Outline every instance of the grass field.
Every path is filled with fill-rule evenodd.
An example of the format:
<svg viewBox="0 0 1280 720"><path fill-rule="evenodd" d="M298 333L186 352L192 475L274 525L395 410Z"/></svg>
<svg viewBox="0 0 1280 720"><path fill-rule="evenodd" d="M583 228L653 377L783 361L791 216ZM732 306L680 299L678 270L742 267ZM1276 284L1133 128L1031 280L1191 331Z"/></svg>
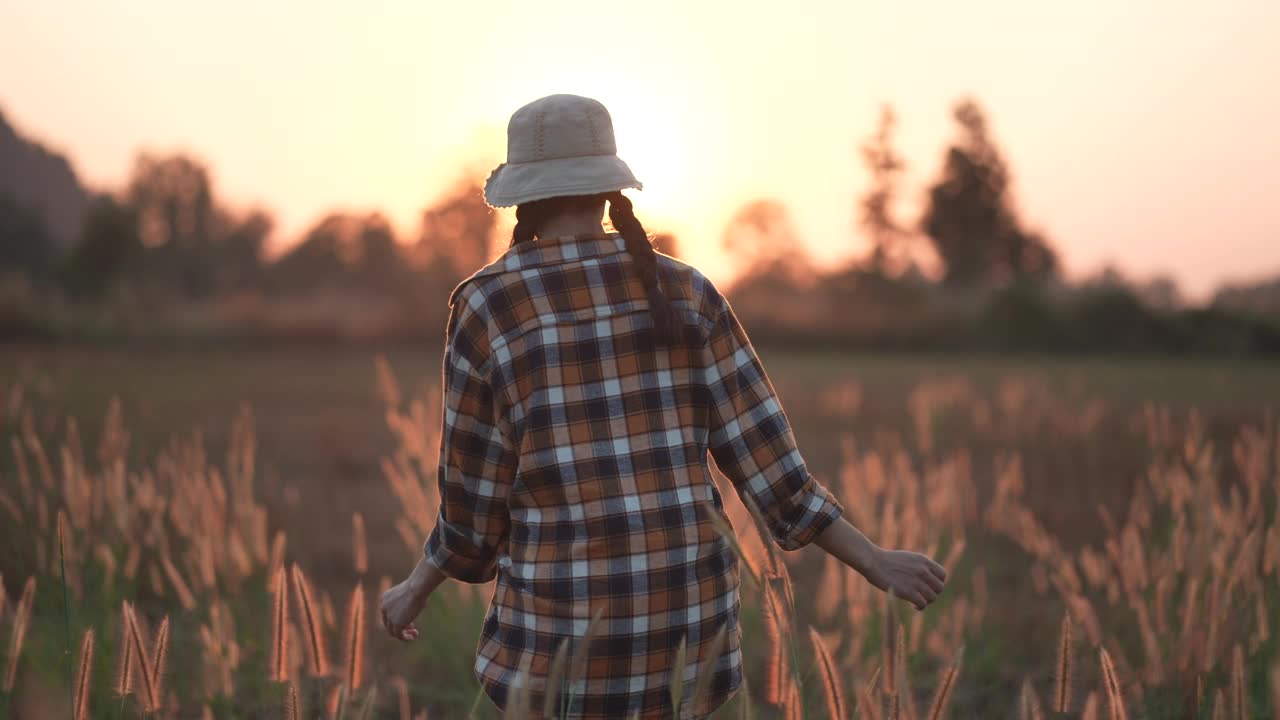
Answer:
<svg viewBox="0 0 1280 720"><path fill-rule="evenodd" d="M1233 717L1265 717L1272 699L1280 589L1276 409L1280 407L1280 368L1262 363L1148 358L1069 358L797 353L765 347L761 353L782 398L812 473L835 490L857 524L876 540L953 557L953 578L945 597L927 612L892 614L850 574L825 566L817 549L788 554L781 569L759 542L743 542L747 558L769 576L789 575L802 588L776 634L766 633L757 612L762 589L744 586L750 698L757 717L783 717L764 681L776 648L768 637L792 638L800 650L792 671L806 717L827 717L826 690L815 670L808 629L812 624L836 661L850 714L872 718L873 705L925 718L936 688L963 646L949 717L1008 716L1055 700L1060 622L1071 610L1077 665L1067 717L1079 717L1092 690L1099 713L1108 711L1097 646L1114 656L1119 692L1132 717L1212 717L1219 689ZM403 470L431 463L439 348L125 348L21 346L0 350L0 429L5 434L0 488L19 510L1 533L0 567L9 600L0 627L11 628L23 579L36 575L38 591L14 690L0 700L17 717L69 715L72 655L85 628L96 629L92 717L138 716L139 703L110 694L122 599L134 599L154 626L165 613L172 619L170 683L178 716L275 717L284 687L267 681L271 569L279 565L266 543L279 530L288 538L287 555L340 613L359 578L371 605L382 577L400 578L413 564L414 519L431 506L407 506L384 471L384 458ZM70 462L86 486L101 487L109 473L95 460L101 435L120 436L118 425L103 422L115 397L129 435L116 454L130 472L153 466L161 492L206 492L209 467L219 467L234 496L224 521L244 532L248 563L220 555L201 566L205 534L179 529L175 507L130 518L163 517L158 535L112 526L91 503L80 511L66 481L49 486L44 515L25 503L9 438L39 437L57 471ZM435 597L423 620L425 639L407 650L369 628L366 680L353 696L353 717L377 687L369 712L398 718L400 677L411 705L443 718L466 717L477 695L469 673L486 591L454 588ZM62 505L68 510L73 566L70 618L63 616L52 517ZM905 632L898 692L885 686L885 643L897 617ZM170 542L177 574L203 590L187 603L152 561ZM311 679L299 670L292 675L313 707L341 678ZM355 570L351 513L365 519L368 569ZM374 367L385 356L403 398L390 408ZM225 642L210 656L200 638L201 626L236 646L237 661L228 669ZM133 540L145 547L136 577L115 577ZM267 527L254 551L252 520L237 520L240 500L246 517L263 511ZM81 450L57 453L67 440L66 417L76 417ZM342 617L335 617L329 649L340 655ZM751 520L740 507L733 524L749 540ZM100 562L100 544L113 554L112 574ZM434 488L428 472L400 478ZM207 679L224 671L229 680L215 688ZM252 427L233 421L251 407ZM721 714L737 717L742 697ZM784 596L783 579L766 582Z"/></svg>

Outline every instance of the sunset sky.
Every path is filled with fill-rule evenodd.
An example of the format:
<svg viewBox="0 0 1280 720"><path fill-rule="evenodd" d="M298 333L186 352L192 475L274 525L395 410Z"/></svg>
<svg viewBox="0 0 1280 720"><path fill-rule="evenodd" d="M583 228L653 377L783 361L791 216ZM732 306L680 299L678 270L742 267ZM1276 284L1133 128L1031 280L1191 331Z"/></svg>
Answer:
<svg viewBox="0 0 1280 720"><path fill-rule="evenodd" d="M382 210L410 237L422 207L467 171L482 177L503 158L506 120L519 105L548 93L569 92L600 98L613 113L621 152L647 187L632 197L651 230L675 231L692 261L720 280L732 272L718 250L723 226L737 205L762 196L785 201L815 256L832 263L865 250L853 223L855 200L867 181L856 147L873 129L881 102L893 103L901 119L898 147L909 161L900 216L911 221L954 133L948 110L957 97L973 95L985 106L1015 178L1016 198L1024 220L1047 234L1077 278L1113 261L1138 277L1171 272L1193 297L1203 297L1217 282L1280 274L1280 1L1131 0L916 2L613 2L204 2L38 0L0 5L0 107L21 132L68 154L83 179L101 189L122 184L138 149L192 151L211 164L220 196L236 207L264 206L279 220L275 243L286 244L329 209Z"/></svg>

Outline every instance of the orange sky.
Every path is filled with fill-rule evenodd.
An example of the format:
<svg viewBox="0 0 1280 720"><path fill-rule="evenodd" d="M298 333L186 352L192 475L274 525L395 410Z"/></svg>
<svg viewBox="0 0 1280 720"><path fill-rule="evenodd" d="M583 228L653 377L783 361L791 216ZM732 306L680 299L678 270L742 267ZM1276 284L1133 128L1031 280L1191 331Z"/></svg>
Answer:
<svg viewBox="0 0 1280 720"><path fill-rule="evenodd" d="M1224 279L1280 274L1280 45L1280 1L1260 0L1210 2L1082 0L1068 4L1001 0L902 3L712 2L559 3L293 2L116 0L109 2L42 0L0 5L0 105L20 129L69 154L82 178L101 187L122 183L137 149L192 150L212 164L220 195L237 206L264 205L280 222L277 242L288 242L329 208L382 209L408 234L421 207L469 167L482 176L502 158L506 119L523 102L556 91L600 98L614 113L621 153L647 185L635 204L651 229L677 232L691 260L719 280L731 271L717 250L724 221L740 203L756 197L777 197L789 205L815 256L833 262L864 249L852 225L853 203L866 181L855 147L872 130L880 102L893 102L901 119L899 147L909 161L902 216L915 218L925 183L935 176L952 129L947 108L959 95L973 94L985 105L1014 174L1023 218L1047 233L1076 277L1112 260L1139 276L1171 272L1197 297Z"/></svg>

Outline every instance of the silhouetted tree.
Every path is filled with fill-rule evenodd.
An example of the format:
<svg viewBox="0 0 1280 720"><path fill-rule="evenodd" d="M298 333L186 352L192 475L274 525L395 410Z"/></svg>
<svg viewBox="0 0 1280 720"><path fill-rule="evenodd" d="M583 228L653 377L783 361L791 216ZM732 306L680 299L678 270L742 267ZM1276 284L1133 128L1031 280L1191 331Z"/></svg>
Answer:
<svg viewBox="0 0 1280 720"><path fill-rule="evenodd" d="M985 115L975 101L965 99L955 107L954 116L961 129L961 139L948 150L942 178L930 189L928 205L921 226L931 240L945 268L945 279L948 284L964 286L1006 283L1017 278L1043 279L1056 271L1056 255L1042 237L1021 227L1014 211L1009 191L1010 180L1008 170L989 135Z"/></svg>
<svg viewBox="0 0 1280 720"><path fill-rule="evenodd" d="M185 247L212 242L215 211L212 187L206 167L199 160L183 155L159 157L142 152L136 160L128 191L129 201L138 209L144 244L150 247Z"/></svg>
<svg viewBox="0 0 1280 720"><path fill-rule="evenodd" d="M270 218L259 210L240 218L218 204L208 170L201 161L186 155L154 156L143 152L137 158L127 194L128 201L136 208L143 245L146 284L153 289L175 292L191 298L211 297L255 282L261 269L261 252L272 225Z"/></svg>
<svg viewBox="0 0 1280 720"><path fill-rule="evenodd" d="M99 296L126 274L128 267L140 258L142 247L137 211L130 205L121 203L108 194L94 198L85 214L79 241L73 248L64 266L63 277L64 284L73 295Z"/></svg>
<svg viewBox="0 0 1280 720"><path fill-rule="evenodd" d="M343 213L332 213L321 220L306 233L303 240L275 262L269 272L271 289L284 292L312 291L324 288L339 290L371 290L383 293L392 291L406 269L389 222L378 212L362 216Z"/></svg>
<svg viewBox="0 0 1280 720"><path fill-rule="evenodd" d="M463 179L422 212L421 231L414 250L415 263L422 269L433 265L455 283L469 276L488 262L493 255L493 240L496 216L484 201L482 187L471 179Z"/></svg>
<svg viewBox="0 0 1280 720"><path fill-rule="evenodd" d="M221 242L218 253L217 286L222 291L250 288L258 284L262 278L264 250L274 224L273 218L264 211L254 210L243 217L229 222L231 227Z"/></svg>
<svg viewBox="0 0 1280 720"><path fill-rule="evenodd" d="M54 242L41 216L34 208L22 203L16 198L6 193L0 193L0 268L21 271L30 278L38 280L48 276L56 261Z"/></svg>
<svg viewBox="0 0 1280 720"><path fill-rule="evenodd" d="M1215 293L1211 303L1213 307L1237 312L1264 315L1280 318L1280 276L1249 283L1237 283L1227 284L1219 288Z"/></svg>
<svg viewBox="0 0 1280 720"><path fill-rule="evenodd" d="M724 230L722 246L741 270L741 279L768 276L779 282L798 280L812 267L786 206L776 200L762 199L750 202L740 208L732 217Z"/></svg>
<svg viewBox="0 0 1280 720"><path fill-rule="evenodd" d="M908 261L906 245L911 236L895 218L893 208L897 198L898 181L905 167L905 162L893 147L893 132L896 125L896 116L891 106L886 104L882 108L876 132L860 149L864 164L871 176L871 185L860 201L859 223L870 239L872 248L868 261L869 269L882 274L896 273L904 268Z"/></svg>

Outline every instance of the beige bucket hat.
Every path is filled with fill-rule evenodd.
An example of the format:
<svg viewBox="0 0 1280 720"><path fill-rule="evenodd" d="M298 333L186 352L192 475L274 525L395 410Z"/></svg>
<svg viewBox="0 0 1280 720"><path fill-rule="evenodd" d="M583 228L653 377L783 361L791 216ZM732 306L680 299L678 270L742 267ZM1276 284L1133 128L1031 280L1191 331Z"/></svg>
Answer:
<svg viewBox="0 0 1280 720"><path fill-rule="evenodd" d="M628 188L643 189L630 169L616 154L616 144L611 118L605 106L594 99L568 94L557 94L538 99L520 108L512 115L508 127L507 161L493 170L485 184L484 193L486 202L493 207L508 207L551 197L599 194Z"/></svg>

